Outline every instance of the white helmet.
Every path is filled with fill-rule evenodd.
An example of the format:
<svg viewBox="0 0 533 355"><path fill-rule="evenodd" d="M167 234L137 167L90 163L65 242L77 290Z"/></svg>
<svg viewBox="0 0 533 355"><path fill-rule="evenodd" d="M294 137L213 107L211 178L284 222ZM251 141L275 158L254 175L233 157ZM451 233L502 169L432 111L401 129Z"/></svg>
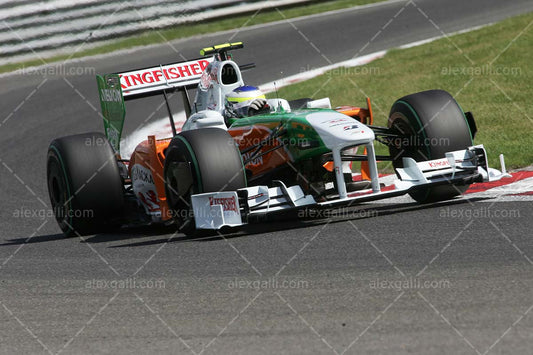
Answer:
<svg viewBox="0 0 533 355"><path fill-rule="evenodd" d="M240 118L249 116L260 111L268 106L265 107L266 103L266 97L257 87L251 86L240 86L225 96L225 102L226 116Z"/></svg>

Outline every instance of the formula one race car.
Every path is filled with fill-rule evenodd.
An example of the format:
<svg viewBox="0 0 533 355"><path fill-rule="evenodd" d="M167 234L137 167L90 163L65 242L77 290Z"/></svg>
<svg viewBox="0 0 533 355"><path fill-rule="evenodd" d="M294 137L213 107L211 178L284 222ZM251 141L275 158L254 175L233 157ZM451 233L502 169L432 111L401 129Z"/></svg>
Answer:
<svg viewBox="0 0 533 355"><path fill-rule="evenodd" d="M97 80L106 134L90 133L59 138L52 141L48 153L47 173L49 193L57 221L64 233L82 235L104 232L116 227L141 223L176 224L180 231L191 235L198 230L240 226L270 215L291 210L334 208L406 194L421 203L447 200L461 194L472 183L499 179L506 175L501 155L502 172L488 167L486 152L482 145L472 146L476 127L472 113L465 113L450 94L441 90L431 90L404 96L392 105L387 127L375 126L369 99L366 108L347 106L331 109L329 99L289 101L271 98L257 114L240 118L228 115L227 94L244 87L241 71L254 65L238 66L228 52L244 46L239 42L206 48L201 51L203 58L114 74L98 75ZM137 146L129 160L121 159L120 142L125 115L125 101L160 94L166 100L173 137L161 139L151 136ZM187 119L180 132L176 129L167 94L179 91L183 98ZM378 174L377 161L392 161L397 177L394 184L383 189ZM388 145L390 155L376 156L373 141ZM352 170L360 166L357 182L353 179ZM191 102L189 92L196 88L195 100Z"/></svg>

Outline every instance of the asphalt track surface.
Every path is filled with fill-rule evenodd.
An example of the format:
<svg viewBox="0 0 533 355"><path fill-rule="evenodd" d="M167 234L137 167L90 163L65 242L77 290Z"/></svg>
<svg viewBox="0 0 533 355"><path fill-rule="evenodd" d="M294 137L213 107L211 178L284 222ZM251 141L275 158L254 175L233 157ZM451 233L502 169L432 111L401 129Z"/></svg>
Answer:
<svg viewBox="0 0 533 355"><path fill-rule="evenodd" d="M0 182L2 197L0 261L0 353L151 353L319 353L530 354L533 347L533 245L531 234L533 215L530 201L500 202L496 199L464 199L423 207L407 201L397 205L378 203L320 219L264 223L227 236L190 241L172 230L140 229L89 237L64 239L50 214L44 165L48 143L56 136L101 130L94 73L82 76L34 75L3 76L0 80L0 131ZM495 21L533 10L532 1L448 1L397 2L355 11L346 10L330 15L179 41L133 53L77 63L78 67L94 67L99 74L179 60L174 48L187 58L197 57L198 48L232 39L245 41L247 49L237 54L240 62L256 62L258 69L246 73L246 81L257 84L359 55ZM149 100L130 108L125 133L131 132L150 116L160 100ZM499 216L484 216L482 212L489 208ZM165 115L160 109L151 119ZM427 280L426 288L417 286Z"/></svg>

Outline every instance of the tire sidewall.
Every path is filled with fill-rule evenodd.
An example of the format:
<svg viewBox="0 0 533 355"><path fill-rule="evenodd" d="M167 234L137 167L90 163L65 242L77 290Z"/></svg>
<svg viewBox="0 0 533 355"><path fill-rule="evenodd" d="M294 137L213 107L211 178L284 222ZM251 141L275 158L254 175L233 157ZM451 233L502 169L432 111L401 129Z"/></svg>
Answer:
<svg viewBox="0 0 533 355"><path fill-rule="evenodd" d="M50 199L55 210L50 178L62 178L62 186L67 189L63 192L67 198L65 209L66 216L55 216L65 235L79 234L84 235L104 232L117 226L115 219L120 218L124 204L124 195L123 186L114 152L105 136L100 133L87 133L55 139L50 145L47 164L47 175Z"/></svg>
<svg viewBox="0 0 533 355"><path fill-rule="evenodd" d="M165 157L165 164L164 171L167 202L175 220L181 228L188 218L187 229L182 229L183 233L190 234L195 233L193 212L190 198L192 194L223 191L234 191L241 188L246 187L246 176L240 152L233 138L224 130L217 128L206 128L195 130L185 131L175 136L169 145ZM174 175L180 163L184 173L191 175L186 177L181 188L179 179ZM183 195L180 193L190 188L189 192Z"/></svg>
<svg viewBox="0 0 533 355"><path fill-rule="evenodd" d="M393 158L393 164L395 168L403 167L402 157L412 157L416 162L444 158L446 152L465 149L473 145L470 128L462 109L450 94L442 90L430 90L402 97L395 102L390 111L388 123L388 128L401 126L400 133L407 133L410 137L406 145L402 143L399 149L395 147L390 147L390 153ZM411 197L421 203L445 200L461 194L467 189L468 185L460 186L450 185L429 188L410 192ZM410 132L401 132L406 130Z"/></svg>

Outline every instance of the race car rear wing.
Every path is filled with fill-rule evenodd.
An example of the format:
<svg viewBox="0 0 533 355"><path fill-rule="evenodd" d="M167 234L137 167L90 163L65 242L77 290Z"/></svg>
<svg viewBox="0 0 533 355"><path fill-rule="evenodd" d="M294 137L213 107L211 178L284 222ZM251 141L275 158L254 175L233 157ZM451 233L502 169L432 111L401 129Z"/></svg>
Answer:
<svg viewBox="0 0 533 355"><path fill-rule="evenodd" d="M120 142L125 116L125 101L134 99L162 94L165 99L174 135L176 134L174 123L167 96L167 92L182 91L185 110L189 116L191 108L188 90L196 88L201 79L205 68L214 61L214 57L210 58L201 58L189 61L180 62L133 70L126 72L101 75L96 76L106 136L116 152L120 154Z"/></svg>
<svg viewBox="0 0 533 355"><path fill-rule="evenodd" d="M191 86L196 86L199 82L204 70L215 58L200 58L194 60L157 66L120 73L118 73L124 98L127 100L141 96L151 96L156 95L168 90Z"/></svg>
<svg viewBox="0 0 533 355"><path fill-rule="evenodd" d="M232 42L205 48L201 50L200 54L209 57L133 70L125 72L101 75L97 75L97 82L106 136L116 152L120 154L120 142L125 116L125 101L138 98L163 94L166 103L173 135L176 135L176 129L167 96L168 92L181 91L184 106L187 117L191 114L192 108L188 90L196 88L201 81L208 83L214 78L205 70L213 61L222 61L232 58L226 53L230 50L243 48L243 42ZM240 71L252 68L256 66L253 63L239 66Z"/></svg>

